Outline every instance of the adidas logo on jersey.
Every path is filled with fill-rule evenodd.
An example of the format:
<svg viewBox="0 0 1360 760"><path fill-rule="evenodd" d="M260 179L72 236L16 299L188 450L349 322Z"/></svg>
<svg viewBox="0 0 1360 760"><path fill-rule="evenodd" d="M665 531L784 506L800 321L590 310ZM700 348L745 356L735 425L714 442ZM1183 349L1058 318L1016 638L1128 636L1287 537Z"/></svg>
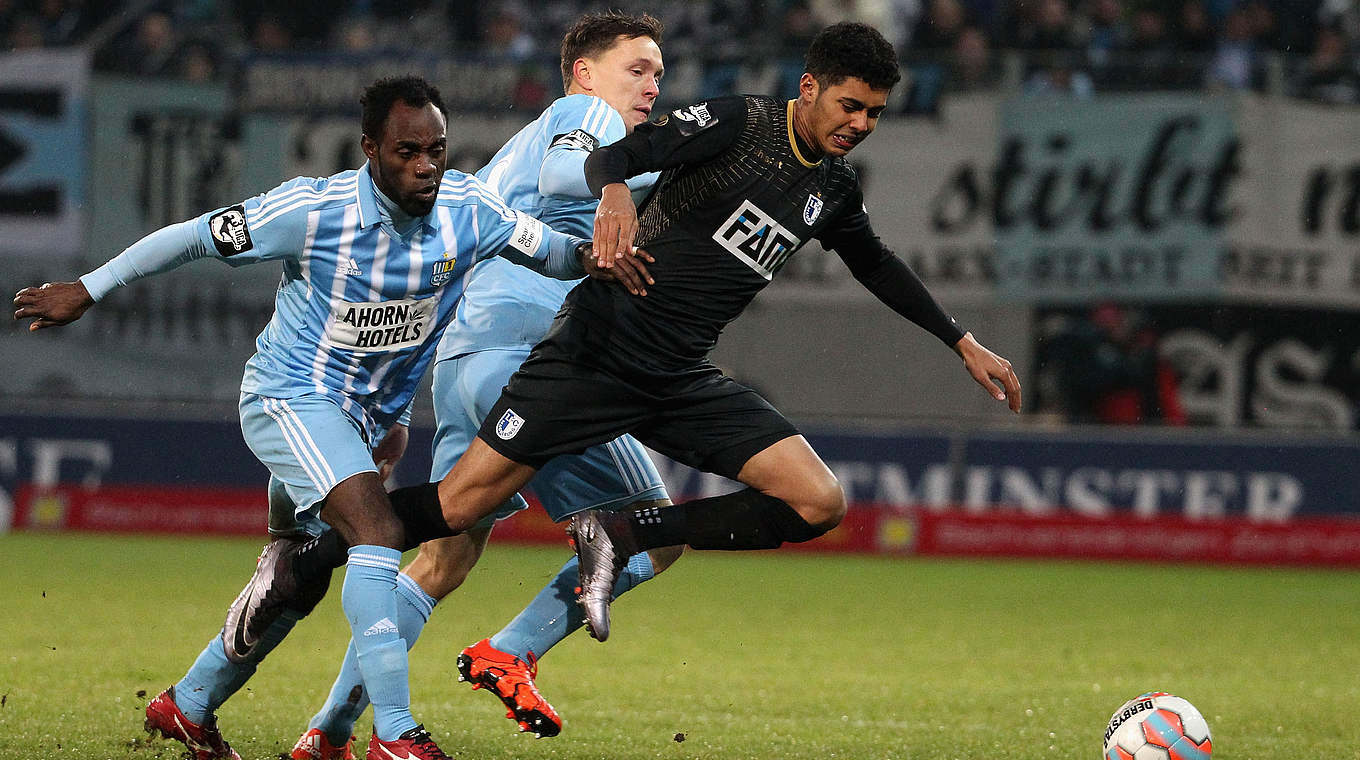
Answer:
<svg viewBox="0 0 1360 760"><path fill-rule="evenodd" d="M337 268L337 273L342 275L353 276L357 276L362 275L362 272L352 258L346 258Z"/></svg>
<svg viewBox="0 0 1360 760"><path fill-rule="evenodd" d="M366 637L391 633L395 634L399 632L398 627L388 618L384 617L366 630L363 635Z"/></svg>

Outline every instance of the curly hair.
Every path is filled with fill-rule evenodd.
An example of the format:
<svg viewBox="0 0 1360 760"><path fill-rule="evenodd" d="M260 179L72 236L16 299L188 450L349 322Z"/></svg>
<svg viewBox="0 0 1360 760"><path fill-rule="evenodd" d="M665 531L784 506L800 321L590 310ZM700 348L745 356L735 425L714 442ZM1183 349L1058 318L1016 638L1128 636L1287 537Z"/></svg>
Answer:
<svg viewBox="0 0 1360 760"><path fill-rule="evenodd" d="M612 10L605 13L589 13L581 16L565 34L562 41L560 62L564 92L570 88L573 76L573 67L576 60L585 57L596 57L604 53L621 37L628 39L650 37L659 47L661 43L663 28L662 22L648 14L632 15Z"/></svg>
<svg viewBox="0 0 1360 760"><path fill-rule="evenodd" d="M377 141L381 141L385 122L395 102L401 101L412 107L421 108L432 103L447 120L448 114L438 89L422 78L414 75L405 75L382 78L374 82L365 89L360 99L362 110L362 119L361 123L363 134Z"/></svg>
<svg viewBox="0 0 1360 760"><path fill-rule="evenodd" d="M891 44L873 27L861 23L843 22L826 27L818 34L809 47L805 59L805 72L811 74L822 87L834 86L851 77L864 80L873 90L889 90L901 79L897 56Z"/></svg>

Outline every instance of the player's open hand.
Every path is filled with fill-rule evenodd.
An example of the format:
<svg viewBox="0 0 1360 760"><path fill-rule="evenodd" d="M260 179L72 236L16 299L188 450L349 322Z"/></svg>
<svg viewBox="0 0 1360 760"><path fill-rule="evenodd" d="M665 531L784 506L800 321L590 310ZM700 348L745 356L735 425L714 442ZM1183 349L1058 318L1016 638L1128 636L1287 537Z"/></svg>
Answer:
<svg viewBox="0 0 1360 760"><path fill-rule="evenodd" d="M1012 368L1011 363L983 346L968 332L955 346L955 350L963 360L967 370L974 379L996 399L1000 401L1007 401L1011 411L1019 413L1022 403L1022 395L1020 383Z"/></svg>
<svg viewBox="0 0 1360 760"><path fill-rule="evenodd" d="M638 227L636 208L627 185L623 183L613 183L603 188L601 199L596 211L593 232L593 252L601 269L611 269L618 259L632 250Z"/></svg>
<svg viewBox="0 0 1360 760"><path fill-rule="evenodd" d="M650 274L645 263L654 263L655 259L643 249L632 248L631 255L621 255L616 258L613 267L605 269L600 266L597 257L592 253L588 253L583 256L583 266L588 276L617 282L634 295L647 296L646 285L656 284Z"/></svg>
<svg viewBox="0 0 1360 760"><path fill-rule="evenodd" d="M28 329L32 332L43 328L64 325L78 319L95 303L82 282L45 283L38 287L30 287L19 290L13 300L15 308L14 318L18 320L32 319Z"/></svg>

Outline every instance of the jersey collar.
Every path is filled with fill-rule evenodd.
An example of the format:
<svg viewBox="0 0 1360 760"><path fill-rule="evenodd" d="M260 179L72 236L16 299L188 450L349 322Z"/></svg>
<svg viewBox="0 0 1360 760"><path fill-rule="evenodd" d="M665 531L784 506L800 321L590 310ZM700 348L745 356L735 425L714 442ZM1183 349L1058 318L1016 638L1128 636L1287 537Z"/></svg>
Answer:
<svg viewBox="0 0 1360 760"><path fill-rule="evenodd" d="M358 205L360 228L365 228L382 223L382 218L375 195L376 191L369 169L369 163L365 162L359 171L359 180L356 184L355 192Z"/></svg>
<svg viewBox="0 0 1360 760"><path fill-rule="evenodd" d="M365 162L359 171L359 180L356 184L355 191L359 214L359 225L361 229L386 223L391 227L389 216L382 213L377 196L377 190L371 175L369 162ZM432 231L435 227L432 212L419 219L423 228ZM393 228L392 237L401 237Z"/></svg>
<svg viewBox="0 0 1360 760"><path fill-rule="evenodd" d="M786 113L786 124L787 134L790 146L794 155L800 163L806 167L811 168L818 166L821 162L820 158L814 162L810 162L803 154L800 150L797 136L794 129L794 123L793 119L795 103L796 101L791 99L787 102Z"/></svg>

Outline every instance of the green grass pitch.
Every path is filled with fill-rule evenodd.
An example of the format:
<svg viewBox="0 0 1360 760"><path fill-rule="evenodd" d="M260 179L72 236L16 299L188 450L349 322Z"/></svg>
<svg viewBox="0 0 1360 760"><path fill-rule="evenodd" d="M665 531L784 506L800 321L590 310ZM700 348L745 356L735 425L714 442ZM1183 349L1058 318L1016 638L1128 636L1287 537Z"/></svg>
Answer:
<svg viewBox="0 0 1360 760"><path fill-rule="evenodd" d="M539 686L567 721L563 735L543 741L515 733L497 701L456 682L452 661L461 647L497 630L561 564L568 549L497 546L494 541L468 583L438 607L411 659L413 710L454 758L736 759L741 758L1098 759L1105 720L1122 702L1146 690L1170 690L1196 703L1212 726L1216 758L1239 760L1360 758L1360 572L1050 562L816 557L786 553L690 554L666 574L616 604L613 638L600 645L579 632L548 654L541 666ZM250 572L260 540L9 534L0 545L0 760L62 758L144 760L179 757L176 743L148 740L140 728L145 702L180 676L221 623L222 613ZM287 752L326 693L348 636L338 604L338 574L330 596L261 667L254 680L218 713L223 732L246 760L274 759ZM361 721L360 751L370 728Z"/></svg>

